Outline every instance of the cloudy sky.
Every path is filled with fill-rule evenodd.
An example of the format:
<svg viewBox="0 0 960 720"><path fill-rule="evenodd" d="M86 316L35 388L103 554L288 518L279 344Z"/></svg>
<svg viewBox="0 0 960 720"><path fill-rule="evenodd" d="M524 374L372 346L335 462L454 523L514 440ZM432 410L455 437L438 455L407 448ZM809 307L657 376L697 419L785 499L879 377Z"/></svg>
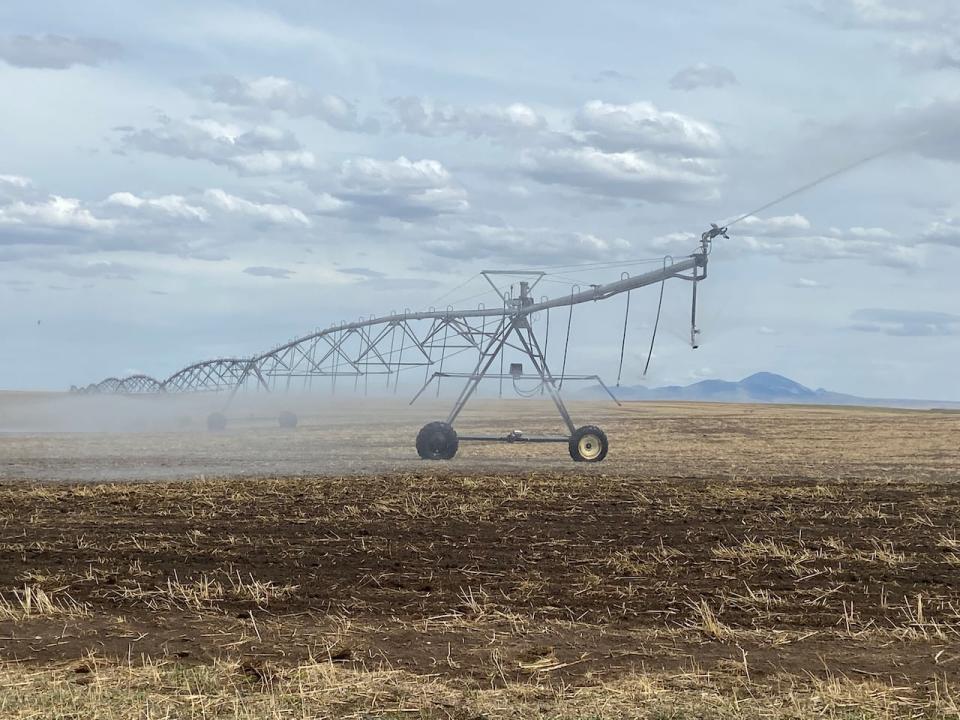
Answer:
<svg viewBox="0 0 960 720"><path fill-rule="evenodd" d="M188 362L223 355L247 355L336 320L454 301L470 306L484 301L478 281L447 293L484 268L551 267L621 260L621 269L568 269L541 286L547 295L567 293L571 282L601 282L644 267L635 261L691 252L699 233L876 151L894 150L736 225L715 247L702 293L701 349L688 347L689 285L669 284L651 373L640 378L656 307L656 287L633 296L624 382L659 384L776 370L811 386L867 395L960 399L960 296L956 274L960 253L960 4L953 0L733 0L727 3L630 1L461 3L424 0L343 3L249 2L88 3L13 0L0 7L0 342L0 387L57 389L139 370L163 378ZM575 311L570 369L615 377L624 307L619 298Z"/></svg>

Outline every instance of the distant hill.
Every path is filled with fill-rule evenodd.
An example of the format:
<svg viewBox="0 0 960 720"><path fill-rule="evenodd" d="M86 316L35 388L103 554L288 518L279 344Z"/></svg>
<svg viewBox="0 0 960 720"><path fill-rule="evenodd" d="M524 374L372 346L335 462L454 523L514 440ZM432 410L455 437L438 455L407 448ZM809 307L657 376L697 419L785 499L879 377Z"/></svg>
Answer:
<svg viewBox="0 0 960 720"><path fill-rule="evenodd" d="M866 398L820 389L813 390L784 376L768 372L758 372L739 381L705 380L684 386L679 385L650 388L643 386L623 386L611 389L620 400L671 400L710 402L781 403L841 405L857 405L887 407L960 409L960 402L931 400ZM606 395L598 385L584 390L582 394L597 397Z"/></svg>

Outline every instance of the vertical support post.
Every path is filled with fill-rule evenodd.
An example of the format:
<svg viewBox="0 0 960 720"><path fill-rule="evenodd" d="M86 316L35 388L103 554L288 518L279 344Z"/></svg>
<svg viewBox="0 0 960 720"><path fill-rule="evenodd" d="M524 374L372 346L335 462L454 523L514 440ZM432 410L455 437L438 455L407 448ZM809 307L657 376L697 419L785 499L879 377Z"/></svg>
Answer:
<svg viewBox="0 0 960 720"><path fill-rule="evenodd" d="M394 395L397 395L400 376L399 374L401 370L403 355L405 349L407 336L405 332L401 332L401 344L398 356L396 376L394 384Z"/></svg>
<svg viewBox="0 0 960 720"><path fill-rule="evenodd" d="M486 343L487 337L486 331L488 319L484 316L482 319L481 341L478 345L478 362L481 357L482 359L483 351L483 344ZM479 391L477 394L479 395Z"/></svg>
<svg viewBox="0 0 960 720"><path fill-rule="evenodd" d="M504 355L505 354L501 353L500 358L500 373L499 384L498 397L502 399L503 395L503 385L504 363Z"/></svg>
<svg viewBox="0 0 960 720"><path fill-rule="evenodd" d="M526 327L528 339L524 338L522 332L518 331L517 334L541 380L551 397L571 435L575 432L576 428L555 385L545 359L530 325L527 322Z"/></svg>
<svg viewBox="0 0 960 720"><path fill-rule="evenodd" d="M543 353L544 360L546 363L546 359L549 348L550 319L550 308L547 308L545 312L546 314L546 322L545 339ZM545 389L542 385L541 390L541 397L545 390Z"/></svg>
<svg viewBox="0 0 960 720"><path fill-rule="evenodd" d="M331 380L331 395L335 397L337 379L340 361L340 346L342 342L343 333L341 329L335 336L335 343L333 355L333 372Z"/></svg>
<svg viewBox="0 0 960 720"><path fill-rule="evenodd" d="M508 318L504 316L497 331L492 337L478 363L461 392L448 416L447 423L452 424L460 413L479 383L502 349L514 327L515 318Z"/></svg>
<svg viewBox="0 0 960 720"><path fill-rule="evenodd" d="M438 372L441 374L437 376L436 398L439 398L440 394L440 389L445 355L446 354L449 326L449 320L445 320L444 327L443 344L441 356L439 363L439 368Z"/></svg>
<svg viewBox="0 0 960 720"><path fill-rule="evenodd" d="M424 337L422 344L426 345L426 351L427 363L425 367L425 372L424 383L428 381L433 362L432 360L433 338L437 320L433 320L429 332Z"/></svg>
<svg viewBox="0 0 960 720"><path fill-rule="evenodd" d="M388 361L386 379L386 386L388 390L390 386L391 373L395 344L396 325L393 323L391 330L391 336L390 349L388 357Z"/></svg>

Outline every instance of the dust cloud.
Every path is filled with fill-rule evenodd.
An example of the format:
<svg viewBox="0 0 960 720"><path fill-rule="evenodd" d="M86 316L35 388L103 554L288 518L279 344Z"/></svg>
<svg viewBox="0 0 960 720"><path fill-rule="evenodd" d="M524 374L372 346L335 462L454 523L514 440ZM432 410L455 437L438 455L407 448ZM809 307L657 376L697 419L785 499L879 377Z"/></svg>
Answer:
<svg viewBox="0 0 960 720"><path fill-rule="evenodd" d="M566 445L514 446L463 443L456 459L449 463L426 463L418 458L414 443L417 432L425 423L446 418L452 402L448 399L423 398L411 407L407 396L381 398L333 395L328 392L307 394L240 393L231 401L228 394L112 395L0 392L0 480L94 481L315 475L344 475L402 472L465 472L468 468L515 471L529 466L529 460L537 458L537 467L570 467ZM563 434L563 428L552 404L538 400L481 400L472 402L457 423L460 434L481 432L503 435L515 429ZM217 411L226 417L226 428L220 432L208 431L207 418ZM297 427L281 427L281 413L295 413Z"/></svg>

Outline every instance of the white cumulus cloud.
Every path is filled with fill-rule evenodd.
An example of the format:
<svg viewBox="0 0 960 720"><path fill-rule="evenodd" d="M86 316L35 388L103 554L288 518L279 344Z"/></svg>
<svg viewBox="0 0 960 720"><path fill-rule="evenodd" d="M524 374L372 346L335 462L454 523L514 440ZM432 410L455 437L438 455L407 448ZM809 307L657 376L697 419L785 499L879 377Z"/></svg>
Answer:
<svg viewBox="0 0 960 720"><path fill-rule="evenodd" d="M507 262L521 261L533 264L548 264L567 261L571 258L582 260L608 260L627 256L631 250L631 243L622 238L604 238L592 233L566 231L543 227L522 227L477 223L459 224L441 230L434 236L422 242L422 248L433 255L460 260L489 258Z"/></svg>

